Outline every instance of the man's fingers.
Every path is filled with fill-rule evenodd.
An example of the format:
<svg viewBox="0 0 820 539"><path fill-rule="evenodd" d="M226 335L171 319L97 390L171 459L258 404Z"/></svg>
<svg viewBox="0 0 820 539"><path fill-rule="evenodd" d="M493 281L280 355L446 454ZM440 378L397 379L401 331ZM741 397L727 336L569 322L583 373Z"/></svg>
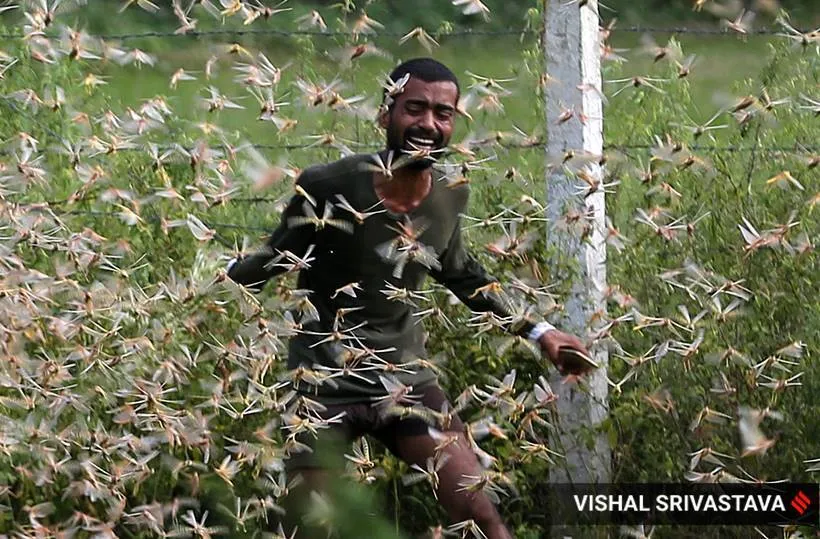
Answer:
<svg viewBox="0 0 820 539"><path fill-rule="evenodd" d="M586 347L583 342L576 338L571 341L571 342L569 346L585 354L585 355L589 355L589 353Z"/></svg>
<svg viewBox="0 0 820 539"><path fill-rule="evenodd" d="M551 338L543 340L541 343L547 354L562 376L576 376L585 374L594 367L590 364L591 356L581 340L574 335L561 332L553 329L549 334ZM590 360L586 360L583 358L590 358Z"/></svg>

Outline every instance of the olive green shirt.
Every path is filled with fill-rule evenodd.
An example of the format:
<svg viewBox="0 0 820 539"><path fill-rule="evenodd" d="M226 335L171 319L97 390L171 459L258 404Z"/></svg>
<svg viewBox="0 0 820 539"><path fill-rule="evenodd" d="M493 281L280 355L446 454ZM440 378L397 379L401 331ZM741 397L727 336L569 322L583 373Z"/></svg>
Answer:
<svg viewBox="0 0 820 539"><path fill-rule="evenodd" d="M425 301L413 300L417 307L388 297L389 286L418 292L428 274L448 288L474 312L492 312L511 321L507 329L525 337L534 325L526 320L514 320L500 299L476 290L495 281L463 247L459 219L467 204L469 191L466 184L451 188L442 180L443 172L435 168L431 190L418 207L405 215L385 211L374 189L373 172L361 167L371 159L368 155L352 155L329 164L306 168L296 182L316 202L312 208L301 193L293 196L283 213L281 222L267 242L266 249L237 261L227 273L237 283L259 290L272 277L288 269L289 261L282 253L287 252L302 257L309 252L309 267L299 270L298 288L310 290L309 299L318 312L318 320L309 320L289 343L288 366L291 370L300 366L319 372L320 383L309 384L301 380L294 388L325 403L365 401L388 394L380 377L393 378L406 385L418 386L436 379L434 371L407 363L426 357L424 328L412 314L425 308ZM317 225L300 218L311 211L321 218L327 205L332 205L331 219L341 221ZM339 207L339 194L358 211L381 211L359 222L351 212ZM402 227L410 222L417 238L402 241ZM338 320L339 309L357 309L348 311ZM338 289L356 283L343 292Z"/></svg>

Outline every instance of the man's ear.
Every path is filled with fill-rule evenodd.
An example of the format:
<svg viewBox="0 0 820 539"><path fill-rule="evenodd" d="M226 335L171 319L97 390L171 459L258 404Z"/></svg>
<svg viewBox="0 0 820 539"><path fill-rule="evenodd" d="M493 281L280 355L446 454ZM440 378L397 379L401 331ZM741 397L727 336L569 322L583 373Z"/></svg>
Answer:
<svg viewBox="0 0 820 539"><path fill-rule="evenodd" d="M388 127L389 123L390 109L386 107L379 111L377 119L379 127L386 129Z"/></svg>

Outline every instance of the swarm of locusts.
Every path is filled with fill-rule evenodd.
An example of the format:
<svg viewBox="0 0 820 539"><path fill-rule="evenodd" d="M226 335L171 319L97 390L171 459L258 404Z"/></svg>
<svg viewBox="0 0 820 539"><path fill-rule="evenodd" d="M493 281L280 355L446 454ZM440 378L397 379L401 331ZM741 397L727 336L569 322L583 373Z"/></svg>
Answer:
<svg viewBox="0 0 820 539"><path fill-rule="evenodd" d="M452 394L453 409L432 411L394 405L411 389L395 383L390 373L425 363L446 378L452 367L449 351L402 365L385 362L340 331L326 337L343 341L351 360L337 370L285 369L286 341L317 315L306 290L295 290L293 276L312 262L311 253L281 253L273 262L288 271L257 295L226 278L226 260L260 246L260 236L215 224L211 215L242 215L247 197L275 194L257 226L273 226L306 161L296 165L286 149L272 154L223 125L233 112L247 109L270 128L271 140L314 149L318 160L366 150L345 125L373 120L383 101L401 93L404 82L382 76L359 89L347 80L363 57L380 61L387 73L395 60L388 48L419 46L435 55L442 36L420 26L394 37L362 7L348 1L295 16L296 5L255 0L127 0L121 10L172 11L178 23L167 32L178 36L198 32L198 24L324 32L339 24L347 42L325 52L339 71L329 80L236 42L209 43L200 67L170 65L161 53L87 33L77 22L86 6L79 0L30 0L0 5L1 16L18 21L0 47L0 105L9 125L29 126L0 135L0 535L12 537L228 537L265 529L267 537L289 537L276 523L294 479L284 477L284 461L300 447L295 435L328 427L315 413L321 405L293 390L298 383L331 383L360 369L382 369L388 407L426 419L444 449L452 440L435 428L459 413L484 472L464 479L463 489L487 492L494 501L517 495L521 470L561 466L562 454L551 438L560 425L549 375L522 377L523 365L540 355L525 339L502 336L503 321L483 313L468 313L442 288L379 290L393 301L413 305L415 317L436 334L465 330L489 354L510 359L507 372L470 372L471 384ZM734 327L753 312L759 291L748 281L754 265L774 257L798 268L817 268L817 212L820 195L820 86L815 79L788 93L780 83L740 96L727 89L695 117L671 116L643 150L610 149L598 156L575 147L545 164L548 171L574 178L577 199L555 223L546 220L540 180L519 166L499 167L500 156L543 146L545 130L528 131L504 121L504 102L521 93L523 75L465 72L459 110L469 132L436 158L448 172L444 181L453 187L469 183L479 192L488 178L505 189L503 205L462 217L473 248L508 284L475 294L499 294L514 308L561 320L563 298L543 266L542 237L553 228L586 239L602 233L612 258L639 256L639 248L667 252L670 265L650 267L661 300L646 308L631 281L596 283L609 308L592 314L584 336L590 349L608 349L610 397L653 412L660 422L680 418L691 452L672 456L682 463L676 481L755 482L778 479L749 471L780 449L776 430L798 411L781 409L782 400L801 391L812 335L793 335L750 350ZM602 20L599 37L605 79L602 87L577 89L602 95L610 112L645 96L661 98L695 78L701 59L685 52L677 39L659 42L647 34L632 52L613 47L616 20ZM745 176L730 171L722 157L699 149L728 132L777 133L788 114L807 136L784 153L761 154ZM393 480L435 491L445 458L432 459L425 467L391 467L361 438L346 453L348 479L368 484ZM183 88L198 88L196 117L187 117L173 97L159 96L120 105L94 99L120 70L138 69L167 75L169 96ZM292 226L351 228L381 210L354 207L342 196L322 207L307 197L303 216L292 218ZM396 240L382 247L401 270L410 262L434 267L439 261L419 240L426 224L409 221L395 229ZM817 69L820 29L799 29L780 14L774 39ZM601 190L613 197L626 188L634 194L627 219L609 218L599 231L583 201ZM694 9L711 11L741 41L753 32L754 14L732 4L696 0ZM700 388L700 409L678 409L676 391L652 374L669 363ZM733 186L744 202L732 211L703 197L693 211L688 199L715 182ZM431 536L482 537L472 521L432 527ZM769 197L790 201L778 220L744 210ZM389 175L413 156L373 154L372 169ZM452 1L463 16L489 21L491 10L479 0ZM709 261L717 250L733 258L737 272L721 275ZM707 246L704 231L732 227L731 244ZM712 447L708 434L724 427L732 430L733 446ZM193 245L197 254L175 260L156 246ZM793 475L819 472L817 453L792 468ZM303 126L318 116L340 120L315 132ZM583 111L565 109L558 122L586 122ZM203 501L216 485L232 497L216 504ZM648 72L628 72L631 58L652 61ZM536 86L562 83L547 74L528 73ZM792 294L791 282L776 282L764 294ZM335 292L356 298L362 285L351 283ZM706 364L715 376L706 382L693 376ZM589 9L592 3L572 1L559 9ZM233 74L229 85L214 82L225 71ZM659 382L650 389L637 385L649 378ZM608 76L613 65L629 75Z"/></svg>

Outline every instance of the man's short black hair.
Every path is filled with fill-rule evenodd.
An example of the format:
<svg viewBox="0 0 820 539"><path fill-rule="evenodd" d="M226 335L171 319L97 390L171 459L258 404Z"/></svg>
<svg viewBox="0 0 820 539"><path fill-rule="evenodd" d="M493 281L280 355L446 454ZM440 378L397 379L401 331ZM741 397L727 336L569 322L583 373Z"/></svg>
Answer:
<svg viewBox="0 0 820 539"><path fill-rule="evenodd" d="M421 57L408 60L400 64L391 72L389 76L392 81L397 81L408 74L425 82L430 82L449 81L455 84L457 91L457 100L460 95L460 88L458 80L456 76L447 66L432 58L426 57ZM383 93L383 100L386 95L386 89Z"/></svg>

